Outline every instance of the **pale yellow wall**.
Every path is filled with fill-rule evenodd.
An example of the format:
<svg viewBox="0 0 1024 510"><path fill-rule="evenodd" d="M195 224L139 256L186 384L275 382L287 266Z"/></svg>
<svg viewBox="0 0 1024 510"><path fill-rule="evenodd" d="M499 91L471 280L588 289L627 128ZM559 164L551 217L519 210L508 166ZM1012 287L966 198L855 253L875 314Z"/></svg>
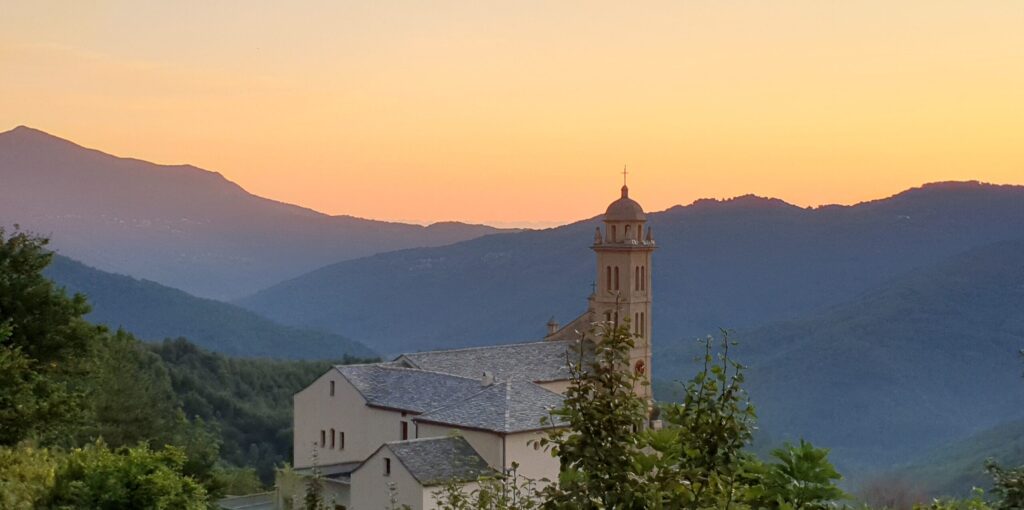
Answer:
<svg viewBox="0 0 1024 510"><path fill-rule="evenodd" d="M424 510L436 510L438 507L436 503L435 496L440 494L443 489L442 487L429 487L422 492L424 493L423 506ZM479 484L475 482L470 482L461 485L461 492L468 495L479 488Z"/></svg>
<svg viewBox="0 0 1024 510"><path fill-rule="evenodd" d="M545 431L526 432L511 434L504 436L494 433L448 426L422 423L419 427L419 437L448 437L454 434L463 436L490 466L499 471L511 468L513 461L519 464L518 474L536 480L543 478L556 481L559 469L558 459L542 448L536 450L531 442L545 437Z"/></svg>
<svg viewBox="0 0 1024 510"><path fill-rule="evenodd" d="M550 391L564 395L570 385L570 380L562 380L560 381L554 381L538 383L537 384L542 387Z"/></svg>
<svg viewBox="0 0 1024 510"><path fill-rule="evenodd" d="M550 480L556 480L559 472L559 461L543 448L535 448L533 442L545 437L546 432L540 431L509 434L505 439L506 467L510 469L512 462L517 462L519 466L517 471L519 475L535 480L546 478Z"/></svg>
<svg viewBox="0 0 1024 510"><path fill-rule="evenodd" d="M464 437L467 441L489 465L497 470L501 470L503 461L502 452L502 437L496 433L467 429L462 429L448 425L441 425L425 423L420 423L418 427L418 437L422 438L437 437L449 437L456 434Z"/></svg>
<svg viewBox="0 0 1024 510"><path fill-rule="evenodd" d="M404 420L410 421L410 438L413 434L410 414L403 419L400 412L368 407L360 394L337 370L333 368L294 396L294 432L293 441L294 449L293 466L298 467L308 467L312 465L313 442L317 444L320 465L325 465L363 460L384 443L401 439L400 423ZM331 427L337 432L344 431L346 438L344 450L336 441L336 447L331 449L330 432ZM326 446L319 448L320 430L327 430ZM331 380L335 380L335 393L332 398L329 389Z"/></svg>
<svg viewBox="0 0 1024 510"><path fill-rule="evenodd" d="M424 506L424 501L432 501L427 492L402 465L386 445L367 460L365 464L353 473L351 477L352 490L350 510L383 510L391 508L388 484L393 482L397 495L398 505L407 504L414 510L423 510L434 506ZM391 458L391 476L384 476L384 458Z"/></svg>

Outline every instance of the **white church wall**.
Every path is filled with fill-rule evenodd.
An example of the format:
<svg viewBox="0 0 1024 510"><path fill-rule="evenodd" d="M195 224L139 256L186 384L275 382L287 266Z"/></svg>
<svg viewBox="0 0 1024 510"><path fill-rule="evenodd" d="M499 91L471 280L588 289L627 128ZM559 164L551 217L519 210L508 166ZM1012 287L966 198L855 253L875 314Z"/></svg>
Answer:
<svg viewBox="0 0 1024 510"><path fill-rule="evenodd" d="M510 434L505 439L505 447L507 467L511 467L512 461L519 464L517 474L535 480L546 478L553 481L557 479L559 471L559 461L542 447L535 446L536 442L545 437L546 431L534 431Z"/></svg>
<svg viewBox="0 0 1024 510"><path fill-rule="evenodd" d="M370 457L370 458L351 475L351 510L375 510L392 508L389 489L389 483L393 487L399 507L405 503L413 510L423 510L436 508L429 497L429 491L425 490L419 483L404 467L386 445ZM390 459L390 475L385 474L385 459ZM432 502L430 506L424 505L428 501Z"/></svg>
<svg viewBox="0 0 1024 510"><path fill-rule="evenodd" d="M362 461L384 443L401 439L401 421L411 419L411 415L403 418L401 412L368 407L359 392L336 370L332 368L308 387L294 396L294 452L293 465L298 468L312 466L312 455L315 443L321 465ZM320 446L321 431L325 431L324 445ZM334 381L334 396L330 391L330 381ZM340 435L344 432L344 447L342 447ZM332 448L331 435L334 428L334 442Z"/></svg>

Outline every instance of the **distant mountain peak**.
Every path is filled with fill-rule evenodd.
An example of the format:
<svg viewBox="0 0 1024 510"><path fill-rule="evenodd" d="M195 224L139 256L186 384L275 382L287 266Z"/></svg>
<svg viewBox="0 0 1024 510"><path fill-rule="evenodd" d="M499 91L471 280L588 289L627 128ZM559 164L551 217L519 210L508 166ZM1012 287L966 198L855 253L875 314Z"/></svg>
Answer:
<svg viewBox="0 0 1024 510"><path fill-rule="evenodd" d="M765 197L752 194L743 195L725 199L705 198L696 200L688 207L698 209L714 209L712 208L739 210L762 209L800 209L799 207L777 198Z"/></svg>

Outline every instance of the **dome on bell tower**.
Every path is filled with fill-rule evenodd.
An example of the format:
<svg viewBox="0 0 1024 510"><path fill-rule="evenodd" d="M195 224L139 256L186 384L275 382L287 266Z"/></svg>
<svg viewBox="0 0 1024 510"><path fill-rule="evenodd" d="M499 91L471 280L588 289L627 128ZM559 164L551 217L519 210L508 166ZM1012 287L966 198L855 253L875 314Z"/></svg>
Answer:
<svg viewBox="0 0 1024 510"><path fill-rule="evenodd" d="M646 221L646 215L639 203L628 197L628 187L624 184L621 189L621 197L609 205L606 211L604 221Z"/></svg>

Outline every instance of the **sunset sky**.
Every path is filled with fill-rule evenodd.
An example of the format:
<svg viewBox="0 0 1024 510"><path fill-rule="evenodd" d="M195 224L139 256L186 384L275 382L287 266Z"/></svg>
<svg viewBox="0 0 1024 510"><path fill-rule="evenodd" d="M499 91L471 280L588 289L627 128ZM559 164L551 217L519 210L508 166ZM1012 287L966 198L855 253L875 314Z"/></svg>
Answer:
<svg viewBox="0 0 1024 510"><path fill-rule="evenodd" d="M749 193L781 198L796 204L849 203L880 197L929 181L971 179L1024 185L1024 2L1019 0L697 1L640 2L244 1L0 1L0 132L25 124L103 151L163 163L188 163L219 172L254 193L330 213L419 222L453 219L504 225L544 225L592 216L617 195L623 164L629 164L631 193L651 211L703 197L727 197Z"/></svg>

